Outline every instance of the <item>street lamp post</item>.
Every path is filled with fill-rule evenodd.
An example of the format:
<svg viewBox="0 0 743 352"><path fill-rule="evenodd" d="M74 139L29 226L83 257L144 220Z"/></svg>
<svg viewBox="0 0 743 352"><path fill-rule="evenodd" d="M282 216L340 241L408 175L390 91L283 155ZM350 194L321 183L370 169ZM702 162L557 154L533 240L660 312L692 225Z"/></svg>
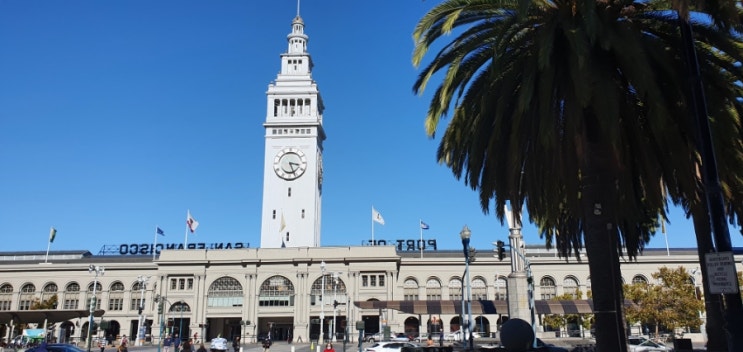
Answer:
<svg viewBox="0 0 743 352"><path fill-rule="evenodd" d="M137 333L136 346L143 346L144 339L145 335L143 330L144 310L144 293L147 281L149 280L151 276L145 276L141 275L137 277L141 293L139 304L139 317L137 329Z"/></svg>
<svg viewBox="0 0 743 352"><path fill-rule="evenodd" d="M318 339L318 345L321 345L323 343L324 313L324 308L325 304L324 299L325 275L326 266L325 265L325 261L321 261L320 268L321 266L321 276L322 274L321 283L321 301L320 324L320 331Z"/></svg>
<svg viewBox="0 0 743 352"><path fill-rule="evenodd" d="M97 302L96 296L97 288L97 278L99 274L103 275L105 271L105 267L91 264L89 267L89 273L95 273L93 288L93 294L90 300L90 304L89 313L90 311L88 326L88 330L87 351L90 352L91 351L92 337L94 318L94 314Z"/></svg>
<svg viewBox="0 0 743 352"><path fill-rule="evenodd" d="M466 267L465 268L467 295L467 304L468 318L466 328L467 335L462 335L468 337L468 347L471 352L473 349L473 339L472 330L473 322L472 318L471 295L471 289L469 269L470 257L470 249L469 245L470 241L471 233L470 229L465 225L460 233L460 236L462 241Z"/></svg>

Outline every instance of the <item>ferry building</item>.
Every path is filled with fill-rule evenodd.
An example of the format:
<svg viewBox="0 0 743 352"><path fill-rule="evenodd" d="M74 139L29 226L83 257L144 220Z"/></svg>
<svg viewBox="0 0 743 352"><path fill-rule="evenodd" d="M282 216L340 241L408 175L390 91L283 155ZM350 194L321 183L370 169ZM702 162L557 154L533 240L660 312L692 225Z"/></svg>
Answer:
<svg viewBox="0 0 743 352"><path fill-rule="evenodd" d="M469 275L465 275L465 258L461 249L437 249L436 240L397 239L360 246L321 246L321 216L323 173L323 103L318 86L312 77L313 62L307 50L308 41L302 18L298 15L292 20L286 52L280 55L280 74L268 85L266 105L264 174L260 248L250 248L244 243L189 243L187 247L167 244L119 244L110 252L94 254L88 251L16 252L0 253L0 336L8 341L32 324L47 328L47 336L58 341L85 342L91 330L95 336L112 339L139 336L148 343L157 342L165 333L207 341L219 335L226 338L240 336L249 343L268 335L274 340L343 339L347 334L351 341L358 339L357 322L363 322L365 333L385 331L417 336L433 332L456 332L471 313L475 331L492 336L509 316L509 300L513 309L526 307L524 267L512 252L501 261L491 252L479 252L469 259ZM519 238L511 238L511 248L524 252L533 276L537 336L556 336L541 325L543 314L591 313L591 301L584 296L592 287L585 256L583 261L559 258L554 250L518 246ZM622 263L623 282L650 281L660 267L684 267L693 274L699 267L696 249L647 250L635 261ZM558 303L549 299L563 294L584 294L575 300ZM567 328L570 334L587 335L578 325ZM54 303L40 310L37 304ZM471 311L466 309L465 301L471 302ZM691 281L701 283L701 275ZM95 305L90 315L90 301ZM92 315L94 328L89 330Z"/></svg>

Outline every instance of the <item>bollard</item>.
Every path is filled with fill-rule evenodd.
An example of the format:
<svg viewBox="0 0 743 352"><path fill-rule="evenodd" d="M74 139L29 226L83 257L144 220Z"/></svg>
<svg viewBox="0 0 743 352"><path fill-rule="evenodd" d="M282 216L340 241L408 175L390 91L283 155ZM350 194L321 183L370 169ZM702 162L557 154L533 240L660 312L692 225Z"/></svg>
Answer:
<svg viewBox="0 0 743 352"><path fill-rule="evenodd" d="M291 348L291 352L295 352L295 348L292 344Z"/></svg>

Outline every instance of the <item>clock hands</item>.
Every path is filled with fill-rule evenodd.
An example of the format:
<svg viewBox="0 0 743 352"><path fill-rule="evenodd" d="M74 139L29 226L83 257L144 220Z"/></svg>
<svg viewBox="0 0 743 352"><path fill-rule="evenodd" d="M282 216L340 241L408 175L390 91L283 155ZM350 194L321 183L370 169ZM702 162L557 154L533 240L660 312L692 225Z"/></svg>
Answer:
<svg viewBox="0 0 743 352"><path fill-rule="evenodd" d="M292 173L296 172L299 168L299 164L290 161L288 164L289 164L290 168L292 171Z"/></svg>

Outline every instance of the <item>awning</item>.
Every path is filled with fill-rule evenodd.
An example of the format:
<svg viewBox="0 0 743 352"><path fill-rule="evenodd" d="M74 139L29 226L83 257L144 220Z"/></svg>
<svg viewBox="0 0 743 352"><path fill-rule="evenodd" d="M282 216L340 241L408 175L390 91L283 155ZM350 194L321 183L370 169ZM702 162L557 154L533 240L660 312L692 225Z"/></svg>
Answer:
<svg viewBox="0 0 743 352"><path fill-rule="evenodd" d="M44 323L45 318L49 324L65 321L77 318L87 317L91 314L89 310L66 310L44 309L42 310L28 310L6 311L0 311L0 322L4 323L13 320L14 324L23 323ZM94 313L94 317L100 317L104 315L105 310L96 310Z"/></svg>
<svg viewBox="0 0 743 352"><path fill-rule="evenodd" d="M405 301L396 301L355 301L353 304L361 309L391 309L410 314L462 314L462 300L450 300L428 301L423 300ZM535 306L536 314L593 314L593 302L589 299L584 300L535 300ZM508 306L506 300L474 300L472 303L472 314L508 314ZM625 306L632 305L632 301L626 299Z"/></svg>
<svg viewBox="0 0 743 352"><path fill-rule="evenodd" d="M355 301L354 305L362 309L391 309L410 314L462 314L462 300L440 300L436 301L418 300L413 301ZM477 300L471 302L473 314L508 314L507 302L504 300Z"/></svg>

